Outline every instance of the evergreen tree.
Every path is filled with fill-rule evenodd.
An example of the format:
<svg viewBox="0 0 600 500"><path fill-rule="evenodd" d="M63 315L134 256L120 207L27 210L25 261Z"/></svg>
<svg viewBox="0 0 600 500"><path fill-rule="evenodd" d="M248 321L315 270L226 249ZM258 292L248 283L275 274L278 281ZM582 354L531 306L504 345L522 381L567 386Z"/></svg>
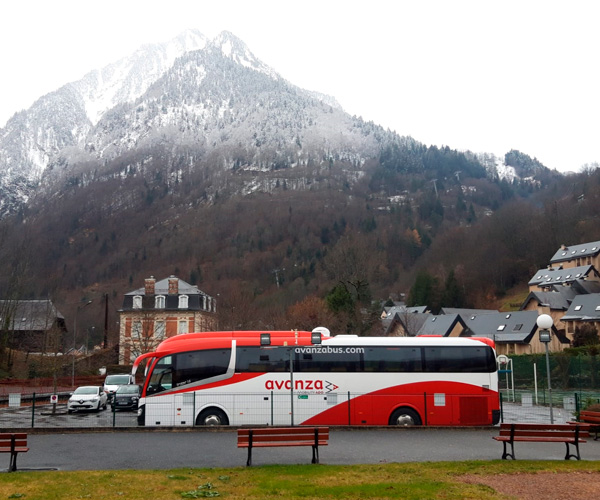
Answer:
<svg viewBox="0 0 600 500"><path fill-rule="evenodd" d="M465 307L465 297L462 289L455 276L454 270L451 270L446 280L445 285L444 291L442 299L442 305L446 307L459 307L457 308Z"/></svg>
<svg viewBox="0 0 600 500"><path fill-rule="evenodd" d="M439 292L437 279L435 278L426 271L422 270L417 275L415 282L411 288L406 302L409 307L414 306L428 306L433 311L437 311L439 308Z"/></svg>
<svg viewBox="0 0 600 500"><path fill-rule="evenodd" d="M326 302L329 309L335 313L346 312L351 312L354 308L354 299L344 284L337 284L326 297Z"/></svg>

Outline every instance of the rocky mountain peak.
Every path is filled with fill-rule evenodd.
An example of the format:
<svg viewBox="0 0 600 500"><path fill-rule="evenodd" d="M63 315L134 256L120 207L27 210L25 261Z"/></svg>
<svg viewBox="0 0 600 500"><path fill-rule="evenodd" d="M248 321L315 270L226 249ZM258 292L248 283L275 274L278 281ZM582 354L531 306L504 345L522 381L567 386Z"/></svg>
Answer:
<svg viewBox="0 0 600 500"><path fill-rule="evenodd" d="M244 42L229 31L223 31L208 44L207 50L217 50L221 52L223 56L240 65L266 74L275 79L280 79L279 75L271 68L258 59L250 50Z"/></svg>

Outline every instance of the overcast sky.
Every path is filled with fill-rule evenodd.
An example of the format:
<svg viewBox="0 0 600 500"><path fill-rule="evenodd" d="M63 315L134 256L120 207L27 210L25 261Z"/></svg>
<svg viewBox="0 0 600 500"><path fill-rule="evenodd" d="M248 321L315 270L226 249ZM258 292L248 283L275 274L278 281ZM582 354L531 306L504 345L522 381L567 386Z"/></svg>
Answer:
<svg viewBox="0 0 600 500"><path fill-rule="evenodd" d="M210 38L227 29L243 40L255 55L295 85L333 95L346 111L428 144L447 145L451 148L502 155L513 148L535 157L551 169L578 171L582 165L600 161L600 1L468 0L299 0L212 0L21 0L4 2L0 10L0 37L2 77L0 81L0 127L17 111L29 107L38 97L134 51L140 44L170 40L185 29L196 28Z"/></svg>

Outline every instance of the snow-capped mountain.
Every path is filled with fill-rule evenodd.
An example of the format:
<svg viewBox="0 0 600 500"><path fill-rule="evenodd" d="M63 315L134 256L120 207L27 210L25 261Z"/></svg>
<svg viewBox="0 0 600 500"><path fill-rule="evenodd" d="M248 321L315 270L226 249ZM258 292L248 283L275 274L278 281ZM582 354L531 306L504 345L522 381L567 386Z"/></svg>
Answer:
<svg viewBox="0 0 600 500"><path fill-rule="evenodd" d="M28 110L15 114L0 132L0 217L18 210L32 195L59 196L66 186L77 186L141 175L148 186L160 179L166 186L200 174L208 185L206 195L208 200L226 186L229 192L243 194L280 185L309 189L319 182L348 186L365 176L365 166L380 165L392 172L420 174L432 165L423 156L426 147L409 137L401 137L374 124L346 114L333 97L302 89L285 80L274 70L254 56L245 43L229 32L223 32L211 41L197 31L189 31L162 45L146 45L133 54L99 70L89 72L84 77L38 99ZM486 163L490 177L498 169L494 158L473 167L477 169ZM228 175L245 172L262 172L260 179L255 175ZM336 174L329 167L336 164ZM387 191L383 182L379 189Z"/></svg>
<svg viewBox="0 0 600 500"><path fill-rule="evenodd" d="M163 44L150 44L138 49L135 53L101 69L91 71L80 80L70 84L83 99L86 115L94 126L104 114L108 110L119 104L133 101L144 93L150 85L166 72L173 64L176 59L186 52L204 48L207 42L206 37L197 30L188 30L172 40Z"/></svg>
<svg viewBox="0 0 600 500"><path fill-rule="evenodd" d="M172 151L185 148L190 158L198 159L218 150L222 167L265 171L306 164L312 159L334 155L361 164L365 156L377 155L379 143L366 129L358 130L361 123L315 93L305 91L285 81L273 70L256 59L244 43L226 31L201 50L185 54L135 102L116 107L104 115L87 139L86 150L90 156L85 161L101 160L105 162L113 160L132 150L147 157L157 145L168 143ZM62 167L82 160L80 153L67 150L57 161Z"/></svg>
<svg viewBox="0 0 600 500"><path fill-rule="evenodd" d="M360 164L366 156L375 155L380 145L369 129L386 136L379 127L353 119L344 112L333 97L295 87L254 56L245 43L229 32L223 32L210 42L199 31L188 31L166 44L144 46L133 54L99 70L91 71L82 78L38 99L29 109L16 114L0 132L0 189L5 188L0 204L0 217L28 200L43 175L55 179L89 169L102 176L102 166L135 149L140 158L122 167L128 171L153 155L158 144L173 150L187 148L190 162L218 150L222 167L252 170L271 170L336 156Z"/></svg>
<svg viewBox="0 0 600 500"><path fill-rule="evenodd" d="M334 161L347 165L345 179L352 183L362 176L361 168L367 160L378 156L383 142L414 143L411 138L402 138L371 123L367 123L344 112L334 98L296 87L255 57L246 45L231 33L223 32L213 40L205 41L199 36L194 39L204 48L184 52L164 73L155 72L156 79L149 85L150 77L134 79L138 72L127 71L128 79L115 78L112 85L107 77L102 78L103 85L90 72L86 80L64 87L61 91L70 90L76 106L77 117L64 123L81 123L80 132L71 135L42 159L33 179L44 177L43 187L39 191L45 196L59 195L64 183L82 185L94 182L153 172L153 178L179 179L193 171L270 172L302 166L330 165ZM241 184L236 182L235 192L250 193L262 185L266 189L278 180L262 182L250 177ZM210 190L217 192L221 184L232 186L228 177L216 175ZM103 112L108 94L118 97L116 105ZM151 61L163 61L166 49L152 51ZM315 180L291 179L289 186L306 186ZM131 62L119 62L106 74L116 74L115 67L132 68ZM143 58L138 56L138 67L142 66ZM131 99L144 87L146 91Z"/></svg>
<svg viewBox="0 0 600 500"><path fill-rule="evenodd" d="M145 45L130 56L99 70L91 71L78 81L70 83L40 98L28 109L15 114L0 131L0 216L9 212L21 203L28 201L34 185L38 182L53 157L66 148L79 146L107 110L119 104L131 101L143 94L149 86L171 67L176 58L189 51L203 48L208 40L199 31L189 30L167 43Z"/></svg>

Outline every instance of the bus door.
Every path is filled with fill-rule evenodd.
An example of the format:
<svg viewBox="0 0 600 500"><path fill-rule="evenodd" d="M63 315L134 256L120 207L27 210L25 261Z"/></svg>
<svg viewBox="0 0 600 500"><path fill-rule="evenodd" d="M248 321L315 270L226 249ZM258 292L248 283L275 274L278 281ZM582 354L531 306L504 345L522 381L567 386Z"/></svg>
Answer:
<svg viewBox="0 0 600 500"><path fill-rule="evenodd" d="M250 424L279 425L291 425L291 381L293 377L289 371L294 354L290 347L284 346L269 346L241 346L236 349L236 371L240 376L247 377L245 381L239 384L239 391L236 391L234 409L236 425Z"/></svg>

